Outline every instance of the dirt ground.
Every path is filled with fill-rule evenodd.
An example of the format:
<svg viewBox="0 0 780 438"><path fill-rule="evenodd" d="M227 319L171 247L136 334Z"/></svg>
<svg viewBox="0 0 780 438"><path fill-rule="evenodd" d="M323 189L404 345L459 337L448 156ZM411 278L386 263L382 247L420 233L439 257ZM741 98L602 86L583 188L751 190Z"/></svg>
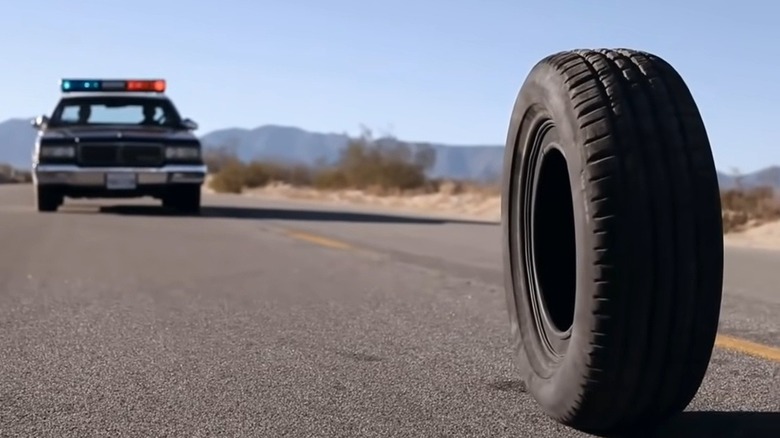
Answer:
<svg viewBox="0 0 780 438"><path fill-rule="evenodd" d="M500 197L495 195L487 195L483 193L462 193L454 194L440 193L404 196L377 196L354 190L327 192L314 189L296 188L281 184L258 189L253 189L243 192L248 196L256 196L274 199L298 199L316 202L347 205L371 205L403 211L457 216L465 218L500 222ZM740 232L725 234L724 243L728 246L736 246L780 250L780 220L756 226ZM207 187L206 191L211 192Z"/></svg>
<svg viewBox="0 0 780 438"><path fill-rule="evenodd" d="M439 215L456 216L471 219L490 221L500 221L500 197L493 195L489 196L482 193L462 193L454 194L440 193L400 196L381 196L369 194L356 190L326 191L304 188L297 188L282 184L278 184L262 188L245 190L244 195L249 196L256 196L274 199L298 199L317 202L346 205L370 205L402 211L434 214Z"/></svg>
<svg viewBox="0 0 780 438"><path fill-rule="evenodd" d="M780 250L780 221L774 221L753 227L741 232L725 234L724 238L725 244L728 245L767 249Z"/></svg>

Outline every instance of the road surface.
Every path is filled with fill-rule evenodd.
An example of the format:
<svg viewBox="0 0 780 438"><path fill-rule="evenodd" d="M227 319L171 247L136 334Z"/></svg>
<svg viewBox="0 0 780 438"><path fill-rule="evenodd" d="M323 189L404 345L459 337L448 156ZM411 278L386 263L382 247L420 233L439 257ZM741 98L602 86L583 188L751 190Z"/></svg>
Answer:
<svg viewBox="0 0 780 438"><path fill-rule="evenodd" d="M516 378L507 344L508 328L501 277L498 225L417 217L233 196L206 196L203 218L166 215L152 201L69 201L58 214L34 213L30 186L2 186L0 194L0 437L69 437L354 436L365 437L421 436L562 438L585 436L546 419ZM780 427L780 252L728 249L721 337L705 382L687 414L657 434L666 437L776 437Z"/></svg>

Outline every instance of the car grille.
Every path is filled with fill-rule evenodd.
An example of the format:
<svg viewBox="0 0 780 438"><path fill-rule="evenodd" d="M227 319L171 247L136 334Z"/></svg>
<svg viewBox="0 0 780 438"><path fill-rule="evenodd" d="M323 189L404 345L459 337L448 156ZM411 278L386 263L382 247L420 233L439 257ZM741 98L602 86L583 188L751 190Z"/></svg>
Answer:
<svg viewBox="0 0 780 438"><path fill-rule="evenodd" d="M154 167L162 165L164 161L164 148L160 145L96 144L84 144L79 146L78 151L78 164L84 166L129 166Z"/></svg>

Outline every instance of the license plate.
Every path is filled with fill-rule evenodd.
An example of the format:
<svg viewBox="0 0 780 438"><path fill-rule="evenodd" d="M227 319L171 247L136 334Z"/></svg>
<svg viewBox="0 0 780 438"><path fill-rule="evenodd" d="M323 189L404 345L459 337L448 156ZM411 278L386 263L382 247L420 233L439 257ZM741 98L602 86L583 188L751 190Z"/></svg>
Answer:
<svg viewBox="0 0 780 438"><path fill-rule="evenodd" d="M130 190L135 189L137 184L136 177L135 173L108 173L106 176L106 185L107 189L112 190Z"/></svg>

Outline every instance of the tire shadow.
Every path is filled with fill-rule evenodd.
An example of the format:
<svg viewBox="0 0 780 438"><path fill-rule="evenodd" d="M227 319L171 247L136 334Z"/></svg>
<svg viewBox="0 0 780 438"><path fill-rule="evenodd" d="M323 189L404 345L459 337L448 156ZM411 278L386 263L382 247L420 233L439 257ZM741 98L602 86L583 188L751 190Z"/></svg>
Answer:
<svg viewBox="0 0 780 438"><path fill-rule="evenodd" d="M295 221L332 222L343 222L413 224L463 224L497 226L496 222L474 220L444 219L377 213L369 213L327 210L287 209L243 207L225 206L202 206L200 215L194 217L205 219L275 220ZM181 217L176 212L158 206L115 205L99 207L99 213L132 216L160 216Z"/></svg>
<svg viewBox="0 0 780 438"><path fill-rule="evenodd" d="M780 412L753 412L699 411L697 412L684 412L662 425L649 434L623 435L626 438L632 437L641 438L780 438Z"/></svg>

